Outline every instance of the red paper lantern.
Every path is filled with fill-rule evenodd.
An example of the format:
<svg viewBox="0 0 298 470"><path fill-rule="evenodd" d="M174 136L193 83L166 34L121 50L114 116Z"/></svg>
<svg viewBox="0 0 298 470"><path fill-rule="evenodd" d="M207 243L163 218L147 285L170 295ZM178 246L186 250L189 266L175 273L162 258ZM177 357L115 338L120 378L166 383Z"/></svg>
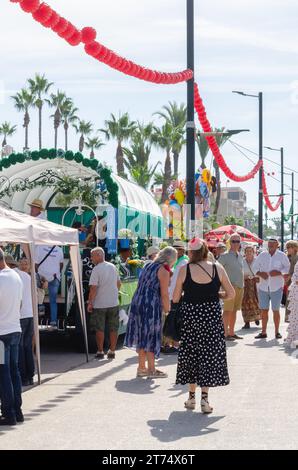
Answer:
<svg viewBox="0 0 298 470"><path fill-rule="evenodd" d="M66 29L66 30L59 34L62 37L66 40L67 40L72 37L73 34L77 31L79 31L70 23L69 23Z"/></svg>
<svg viewBox="0 0 298 470"><path fill-rule="evenodd" d="M38 9L40 5L40 0L22 0L20 4L21 8L26 12L31 13L33 13L38 10Z"/></svg>
<svg viewBox="0 0 298 470"><path fill-rule="evenodd" d="M60 20L60 15L56 12L53 9L50 19L47 21L46 26L52 29L57 25Z"/></svg>
<svg viewBox="0 0 298 470"><path fill-rule="evenodd" d="M91 27L85 27L81 30L82 38L82 42L85 44L89 44L95 41L96 37L97 37L97 33L95 29Z"/></svg>
<svg viewBox="0 0 298 470"><path fill-rule="evenodd" d="M61 17L60 18L57 24L53 27L52 26L52 30L58 34L60 34L67 29L69 23L65 18Z"/></svg>
<svg viewBox="0 0 298 470"><path fill-rule="evenodd" d="M101 49L101 45L96 41L92 41L94 42L85 45L85 51L87 54L92 56L95 57L98 55Z"/></svg>
<svg viewBox="0 0 298 470"><path fill-rule="evenodd" d="M67 40L68 43L73 46L76 46L80 44L82 39L81 32L77 30L76 30L74 34L68 39Z"/></svg>
<svg viewBox="0 0 298 470"><path fill-rule="evenodd" d="M47 22L51 16L52 14L52 9L47 4L43 3L42 3L36 11L32 15L34 19L42 24Z"/></svg>

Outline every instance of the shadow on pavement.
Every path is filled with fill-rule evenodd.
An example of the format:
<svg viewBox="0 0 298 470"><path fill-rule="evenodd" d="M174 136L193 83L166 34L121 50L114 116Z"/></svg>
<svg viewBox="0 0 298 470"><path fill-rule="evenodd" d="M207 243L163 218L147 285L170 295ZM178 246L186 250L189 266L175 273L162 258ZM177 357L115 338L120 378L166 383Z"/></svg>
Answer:
<svg viewBox="0 0 298 470"><path fill-rule="evenodd" d="M262 340L253 341L255 342L252 344L245 344L245 346L251 347L262 348L260 349L267 348L277 347L281 346L281 344L279 340L275 339L268 340L264 339L260 339Z"/></svg>
<svg viewBox="0 0 298 470"><path fill-rule="evenodd" d="M175 411L170 414L168 420L151 420L147 422L148 426L151 427L151 435L162 442L172 442L189 437L197 437L207 435L218 431L218 429L210 426L212 426L221 419L223 419L225 416L212 417L189 411Z"/></svg>
<svg viewBox="0 0 298 470"><path fill-rule="evenodd" d="M118 381L116 382L115 387L119 392L126 393L141 395L146 394L152 394L156 388L157 389L160 386L145 378L134 378L136 379Z"/></svg>

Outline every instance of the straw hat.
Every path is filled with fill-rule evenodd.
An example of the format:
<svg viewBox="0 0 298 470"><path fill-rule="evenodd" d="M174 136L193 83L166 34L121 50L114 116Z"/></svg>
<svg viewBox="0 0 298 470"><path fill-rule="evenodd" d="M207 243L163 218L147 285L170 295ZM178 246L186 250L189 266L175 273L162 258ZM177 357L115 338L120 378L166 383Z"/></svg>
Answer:
<svg viewBox="0 0 298 470"><path fill-rule="evenodd" d="M31 207L35 207L41 210L42 211L44 211L45 210L43 206L43 202L39 199L34 199L31 203L27 204Z"/></svg>
<svg viewBox="0 0 298 470"><path fill-rule="evenodd" d="M175 242L174 240L173 246L174 248L179 249L184 249L185 251L186 247L186 246L184 242L180 240L176 240Z"/></svg>

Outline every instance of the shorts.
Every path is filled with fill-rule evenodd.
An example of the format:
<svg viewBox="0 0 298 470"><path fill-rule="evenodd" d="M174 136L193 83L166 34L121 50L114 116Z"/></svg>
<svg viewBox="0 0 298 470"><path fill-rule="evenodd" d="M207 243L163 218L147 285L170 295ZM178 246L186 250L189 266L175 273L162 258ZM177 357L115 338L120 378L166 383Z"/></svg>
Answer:
<svg viewBox="0 0 298 470"><path fill-rule="evenodd" d="M224 301L224 311L231 311L229 312L241 310L243 297L244 295L244 288L240 288L236 286L233 286L236 295L235 295L234 299Z"/></svg>
<svg viewBox="0 0 298 470"><path fill-rule="evenodd" d="M259 308L262 310L269 310L270 304L270 299L271 301L271 307L273 311L279 311L283 294L283 288L280 289L274 292L258 290L259 304Z"/></svg>
<svg viewBox="0 0 298 470"><path fill-rule="evenodd" d="M93 309L90 318L90 330L93 332L105 332L106 324L110 332L118 332L119 326L119 308L117 305L116 307Z"/></svg>

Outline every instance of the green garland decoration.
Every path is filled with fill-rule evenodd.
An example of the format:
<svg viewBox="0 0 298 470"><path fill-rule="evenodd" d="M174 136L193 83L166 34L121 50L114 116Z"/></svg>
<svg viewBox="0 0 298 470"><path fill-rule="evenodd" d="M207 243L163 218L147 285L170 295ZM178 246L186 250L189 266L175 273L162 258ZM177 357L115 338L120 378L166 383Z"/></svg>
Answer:
<svg viewBox="0 0 298 470"><path fill-rule="evenodd" d="M75 153L71 151L65 152L61 150L56 151L55 149L42 149L39 151L35 151L24 153L12 153L9 157L5 157L0 160L0 173L5 170L17 164L21 164L27 161L37 161L41 160L54 159L58 157L63 158L68 161L73 161L97 172L106 185L109 194L108 199L109 203L115 208L118 208L119 202L118 200L119 190L117 183L116 184L112 177L112 170L103 166L95 159L84 158L84 156L79 152Z"/></svg>

